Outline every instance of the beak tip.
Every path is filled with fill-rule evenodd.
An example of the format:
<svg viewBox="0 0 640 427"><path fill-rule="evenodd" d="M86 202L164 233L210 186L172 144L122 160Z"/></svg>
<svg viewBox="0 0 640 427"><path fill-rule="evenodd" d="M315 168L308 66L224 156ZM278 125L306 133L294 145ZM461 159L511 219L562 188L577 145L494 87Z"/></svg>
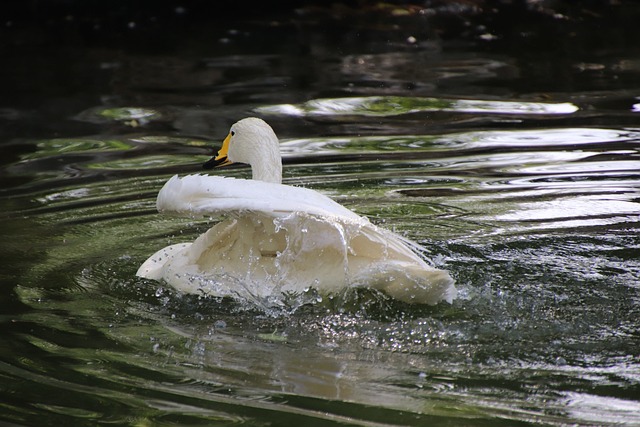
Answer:
<svg viewBox="0 0 640 427"><path fill-rule="evenodd" d="M209 160L202 165L202 169L209 170L215 168L219 166L223 166L227 164L230 164L232 162L229 162L227 157L219 158L219 159L215 157Z"/></svg>

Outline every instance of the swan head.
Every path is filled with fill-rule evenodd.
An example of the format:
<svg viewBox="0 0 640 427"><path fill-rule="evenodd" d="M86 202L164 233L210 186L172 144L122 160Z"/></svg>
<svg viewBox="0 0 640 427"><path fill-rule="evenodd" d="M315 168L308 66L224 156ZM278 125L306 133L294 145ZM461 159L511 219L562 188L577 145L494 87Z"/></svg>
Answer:
<svg viewBox="0 0 640 427"><path fill-rule="evenodd" d="M253 179L270 182L281 183L282 165L278 139L273 130L266 122L258 118L244 118L232 125L229 132L216 156L203 165L204 170L227 165L233 163L243 163L251 166Z"/></svg>

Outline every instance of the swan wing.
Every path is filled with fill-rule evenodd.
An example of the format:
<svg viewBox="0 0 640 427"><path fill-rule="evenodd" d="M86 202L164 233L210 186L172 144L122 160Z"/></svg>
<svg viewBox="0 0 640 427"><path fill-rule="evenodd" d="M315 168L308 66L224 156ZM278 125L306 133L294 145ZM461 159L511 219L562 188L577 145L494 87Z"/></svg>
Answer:
<svg viewBox="0 0 640 427"><path fill-rule="evenodd" d="M282 217L298 211L317 216L336 217L346 220L363 223L368 223L367 219L358 215L327 197L313 190L268 182L203 175L189 175L181 178L176 175L167 181L158 194L157 203L157 211L187 215L239 214L249 212L258 212L273 217Z"/></svg>

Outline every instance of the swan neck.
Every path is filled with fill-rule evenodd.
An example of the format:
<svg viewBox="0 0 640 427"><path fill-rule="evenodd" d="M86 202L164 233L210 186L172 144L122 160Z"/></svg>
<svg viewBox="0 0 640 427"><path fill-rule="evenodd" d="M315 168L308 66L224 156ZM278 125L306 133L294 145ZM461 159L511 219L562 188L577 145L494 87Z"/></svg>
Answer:
<svg viewBox="0 0 640 427"><path fill-rule="evenodd" d="M269 126L260 136L260 143L257 148L251 151L250 163L252 170L252 179L267 182L281 184L282 180L282 162L278 138Z"/></svg>
<svg viewBox="0 0 640 427"><path fill-rule="evenodd" d="M252 179L257 180L274 183L281 184L282 182L282 167L281 158L273 159L270 162L262 161L255 165L252 165Z"/></svg>

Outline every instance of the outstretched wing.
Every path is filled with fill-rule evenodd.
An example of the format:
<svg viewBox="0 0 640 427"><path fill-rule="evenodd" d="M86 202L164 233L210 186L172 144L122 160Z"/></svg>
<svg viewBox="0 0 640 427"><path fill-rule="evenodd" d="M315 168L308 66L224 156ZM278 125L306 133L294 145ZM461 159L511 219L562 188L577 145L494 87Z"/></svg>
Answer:
<svg viewBox="0 0 640 427"><path fill-rule="evenodd" d="M158 194L157 203L157 211L188 215L202 214L207 215L236 215L248 212L257 212L274 217L282 217L297 211L317 216L339 217L344 220L369 223L367 219L358 215L327 197L313 190L297 187L260 181L201 175L189 175L181 178L176 175L167 181Z"/></svg>

